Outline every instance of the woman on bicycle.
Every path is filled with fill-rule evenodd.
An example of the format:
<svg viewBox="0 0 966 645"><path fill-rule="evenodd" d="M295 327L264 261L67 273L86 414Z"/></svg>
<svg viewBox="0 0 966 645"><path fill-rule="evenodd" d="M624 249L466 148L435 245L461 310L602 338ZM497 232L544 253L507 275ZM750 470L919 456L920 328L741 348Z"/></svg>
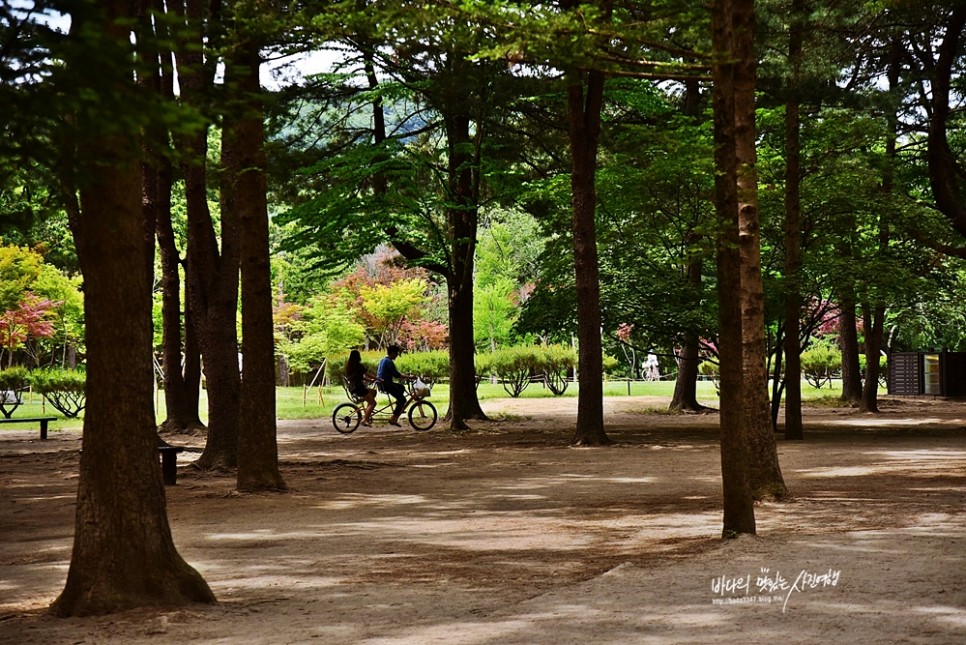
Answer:
<svg viewBox="0 0 966 645"><path fill-rule="evenodd" d="M349 382L349 387L352 394L364 400L366 404L365 414L361 424L370 427L372 414L376 404L376 391L367 386L366 381L373 381L372 377L366 370L361 361L360 351L355 349L350 352L345 368L344 373Z"/></svg>

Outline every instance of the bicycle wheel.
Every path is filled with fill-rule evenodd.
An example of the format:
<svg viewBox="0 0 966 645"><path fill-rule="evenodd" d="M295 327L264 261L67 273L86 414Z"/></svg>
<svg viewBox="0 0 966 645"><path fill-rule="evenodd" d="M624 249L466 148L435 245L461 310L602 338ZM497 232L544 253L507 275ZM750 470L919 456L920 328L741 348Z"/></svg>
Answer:
<svg viewBox="0 0 966 645"><path fill-rule="evenodd" d="M428 401L417 401L409 408L408 417L410 424L415 430L422 431L428 430L434 426L438 418L437 411L434 405Z"/></svg>
<svg viewBox="0 0 966 645"><path fill-rule="evenodd" d="M356 405L349 403L343 403L336 407L332 416L332 421L336 430L344 434L348 434L353 432L359 427L362 417L362 411Z"/></svg>

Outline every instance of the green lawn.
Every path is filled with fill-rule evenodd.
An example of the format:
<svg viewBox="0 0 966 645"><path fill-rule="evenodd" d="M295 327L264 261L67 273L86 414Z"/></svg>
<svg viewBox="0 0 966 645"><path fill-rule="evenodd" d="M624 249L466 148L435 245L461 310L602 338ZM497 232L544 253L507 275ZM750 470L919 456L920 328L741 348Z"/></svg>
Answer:
<svg viewBox="0 0 966 645"><path fill-rule="evenodd" d="M347 400L342 386L306 389L299 387L276 388L276 414L278 419L315 419L328 417L336 405ZM635 381L628 385L627 381L609 380L604 383L604 395L608 397L637 396L670 397L673 393L674 381L647 382ZM57 416L58 420L50 423L50 430L81 427L83 412L78 418L70 419L64 418L39 396L27 393L23 404L14 413L13 417ZM823 400L835 400L839 393L838 387L817 389L803 382L803 399L817 403ZM478 389L480 401L509 397L502 386L483 381ZM443 415L448 405L448 389L446 384L440 384L433 388L431 400ZM698 384L698 397L700 401L712 404L718 399L713 382L701 380ZM522 393L520 398L548 398L554 396L546 387L536 383L531 385ZM155 396L159 422L165 419L163 391ZM25 424L21 426L17 424L4 425L0 430L21 430L32 428L37 424ZM577 384L570 384L563 397L577 397ZM202 393L202 419L206 420L207 402L204 390Z"/></svg>

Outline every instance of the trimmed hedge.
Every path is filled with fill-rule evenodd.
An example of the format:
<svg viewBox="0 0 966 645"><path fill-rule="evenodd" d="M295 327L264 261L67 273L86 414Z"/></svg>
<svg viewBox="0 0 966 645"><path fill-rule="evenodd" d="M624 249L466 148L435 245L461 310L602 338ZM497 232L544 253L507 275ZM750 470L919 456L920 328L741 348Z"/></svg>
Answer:
<svg viewBox="0 0 966 645"><path fill-rule="evenodd" d="M570 348L558 345L547 346L525 346L502 349L482 356L483 360L476 361L479 375L489 374L498 378L506 392L512 397L517 398L532 382L541 382L558 396L565 392L569 383L568 375L576 363L576 356ZM485 366L485 372L479 369L481 364Z"/></svg>
<svg viewBox="0 0 966 645"><path fill-rule="evenodd" d="M0 414L9 419L13 413L22 403L22 391L26 389L30 385L29 374L28 370L23 367L11 367L0 371Z"/></svg>
<svg viewBox="0 0 966 645"><path fill-rule="evenodd" d="M33 389L43 395L50 405L69 418L76 418L86 405L86 374L82 371L51 369L31 371L30 379Z"/></svg>
<svg viewBox="0 0 966 645"><path fill-rule="evenodd" d="M815 388L820 388L826 384L831 386L831 382L841 371L841 352L831 344L819 342L812 345L801 354L801 363L802 373L807 382Z"/></svg>

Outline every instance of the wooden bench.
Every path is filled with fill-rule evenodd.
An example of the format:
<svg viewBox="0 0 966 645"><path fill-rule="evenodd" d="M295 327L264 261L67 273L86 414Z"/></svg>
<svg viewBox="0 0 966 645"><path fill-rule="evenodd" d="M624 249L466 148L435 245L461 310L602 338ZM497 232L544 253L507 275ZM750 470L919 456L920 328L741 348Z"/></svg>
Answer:
<svg viewBox="0 0 966 645"><path fill-rule="evenodd" d="M40 439L45 441L48 437L48 423L57 419L57 417L23 417L19 418L0 418L0 424L21 423L40 423Z"/></svg>
<svg viewBox="0 0 966 645"><path fill-rule="evenodd" d="M157 450L161 457L161 464L162 474L165 485L176 485L177 481L177 454L183 451L184 447L163 445L165 446L158 446ZM82 448L79 452L83 452Z"/></svg>
<svg viewBox="0 0 966 645"><path fill-rule="evenodd" d="M159 446L158 451L161 456L161 465L163 478L166 485L176 485L177 481L177 454L183 451L183 447L177 446Z"/></svg>

